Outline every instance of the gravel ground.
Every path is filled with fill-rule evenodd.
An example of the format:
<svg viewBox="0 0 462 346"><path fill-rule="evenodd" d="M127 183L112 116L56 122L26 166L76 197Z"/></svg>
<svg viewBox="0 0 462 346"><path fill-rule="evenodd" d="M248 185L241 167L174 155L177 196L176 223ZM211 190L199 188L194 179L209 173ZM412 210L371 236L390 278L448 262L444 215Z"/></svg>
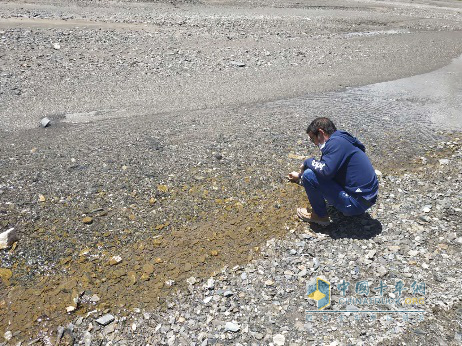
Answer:
<svg viewBox="0 0 462 346"><path fill-rule="evenodd" d="M35 341L42 344L79 342L85 344L277 344L398 344L448 344L460 341L460 272L457 254L461 243L460 165L461 59L451 60L461 55L461 2L293 2L154 3L73 1L65 2L2 2L0 8L0 168L0 232L14 226L21 239L11 250L0 250L0 332L10 343ZM295 219L295 207L307 203L301 189L283 179L306 155L317 155L303 132L308 122L319 113L332 117L339 128L349 130L365 142L375 167L381 171L381 199L364 218L345 219L333 212L334 224L325 230L313 229ZM314 310L314 302L306 298L306 282L322 274L332 285L332 309L342 309L336 285L342 281L369 280L373 288L382 280L393 286L400 279L427 283L423 320L410 316L410 322L395 314L391 322L381 315L376 320L364 313L359 321L351 315L342 323L307 322L305 310ZM95 319L110 312L116 319L102 327ZM49 128L36 128L43 115L53 120ZM239 332L225 332L226 321L239 325ZM212 275L216 283L204 288Z"/></svg>

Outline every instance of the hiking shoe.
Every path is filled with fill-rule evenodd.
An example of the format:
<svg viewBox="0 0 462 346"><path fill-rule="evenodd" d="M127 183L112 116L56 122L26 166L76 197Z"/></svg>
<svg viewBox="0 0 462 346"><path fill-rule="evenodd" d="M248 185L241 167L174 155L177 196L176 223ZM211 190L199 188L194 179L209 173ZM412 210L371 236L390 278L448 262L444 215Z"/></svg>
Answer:
<svg viewBox="0 0 462 346"><path fill-rule="evenodd" d="M308 212L306 208L297 208L297 216L302 220L306 222L316 223L317 224L323 226L328 226L331 222L328 216L324 217L319 217L316 213L312 212Z"/></svg>

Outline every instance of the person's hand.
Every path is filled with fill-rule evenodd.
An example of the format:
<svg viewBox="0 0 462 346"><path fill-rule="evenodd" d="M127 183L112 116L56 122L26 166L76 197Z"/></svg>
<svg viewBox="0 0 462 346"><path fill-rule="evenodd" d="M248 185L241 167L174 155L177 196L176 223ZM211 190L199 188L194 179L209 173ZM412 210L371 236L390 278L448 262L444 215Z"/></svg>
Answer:
<svg viewBox="0 0 462 346"><path fill-rule="evenodd" d="M299 181L300 177L300 173L295 171L294 171L290 173L289 173L287 177L291 182L293 182L297 183Z"/></svg>

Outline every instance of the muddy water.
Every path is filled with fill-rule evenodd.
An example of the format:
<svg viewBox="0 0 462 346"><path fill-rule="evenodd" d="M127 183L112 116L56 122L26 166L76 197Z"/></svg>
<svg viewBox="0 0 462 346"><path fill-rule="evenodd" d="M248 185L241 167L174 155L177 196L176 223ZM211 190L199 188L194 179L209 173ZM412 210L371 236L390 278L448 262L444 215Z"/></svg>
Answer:
<svg viewBox="0 0 462 346"><path fill-rule="evenodd" d="M127 314L135 308L152 308L163 305L164 299L172 290L184 289L187 278L195 277L199 280L210 275L224 266L245 263L258 255L259 246L267 239L285 234L289 229L303 230L305 225L299 223L293 215L294 206L305 203L302 191L296 186L276 181L271 188L259 190L236 199L215 199L211 208L200 211L203 216L199 221L177 223L173 227L167 222L156 225L157 235L146 240L126 242L133 236L133 230L124 229L116 234L107 231L100 234L98 241L86 247L78 240L54 266L53 272L32 276L32 281L22 280L31 269L27 260L14 263L0 262L1 285L0 300L0 333L11 330L17 340L43 333L53 335L56 327L94 310L107 310L117 314ZM412 165L403 162L424 152L428 145L443 137L439 132L462 128L462 101L462 58L458 58L447 67L425 75L353 89L272 102L240 108L236 112L253 114L255 118L270 122L272 117L289 131L303 132L306 120L318 115L328 115L341 127L351 131L366 142L377 168ZM193 186L188 186L188 191L177 191L176 199L182 199L182 193L196 195L205 201L209 198L207 189L213 182L205 179ZM111 215L111 211L98 211L94 218L117 218L118 214ZM303 143L291 149L292 157L302 153ZM288 166L284 163L274 163L274 170L281 171ZM224 178L219 184L234 187L235 182ZM48 230L37 228L37 239ZM288 136L296 141L298 134Z"/></svg>

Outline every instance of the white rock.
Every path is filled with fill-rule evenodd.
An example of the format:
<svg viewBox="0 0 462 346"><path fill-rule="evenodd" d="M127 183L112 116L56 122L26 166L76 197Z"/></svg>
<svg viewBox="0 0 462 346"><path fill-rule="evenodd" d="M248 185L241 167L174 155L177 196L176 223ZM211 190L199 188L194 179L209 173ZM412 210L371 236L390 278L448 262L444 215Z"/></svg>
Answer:
<svg viewBox="0 0 462 346"><path fill-rule="evenodd" d="M375 255L376 254L376 250L374 249L371 250L370 249L366 255L366 258L372 259Z"/></svg>
<svg viewBox="0 0 462 346"><path fill-rule="evenodd" d="M282 346L285 344L285 336L281 334L277 334L273 336L273 342L275 345Z"/></svg>
<svg viewBox="0 0 462 346"><path fill-rule="evenodd" d="M46 127L50 125L51 121L49 118L45 117L41 119L40 124L42 127Z"/></svg>
<svg viewBox="0 0 462 346"><path fill-rule="evenodd" d="M431 208L431 206L427 205L423 207L422 210L423 212L428 213L430 212Z"/></svg>
<svg viewBox="0 0 462 346"><path fill-rule="evenodd" d="M59 50L61 48L59 43L55 43L54 42L53 47L55 50Z"/></svg>
<svg viewBox="0 0 462 346"><path fill-rule="evenodd" d="M226 322L225 327L225 329L226 331L237 332L240 330L240 326L238 324L231 322Z"/></svg>
<svg viewBox="0 0 462 346"><path fill-rule="evenodd" d="M76 307L74 306L68 306L67 308L66 306L66 310L68 313L72 312L76 310Z"/></svg>
<svg viewBox="0 0 462 346"><path fill-rule="evenodd" d="M375 170L375 172L378 177L381 176L382 176L382 172L378 170Z"/></svg>
<svg viewBox="0 0 462 346"><path fill-rule="evenodd" d="M12 336L12 332L11 331L7 331L4 333L4 337L6 341L7 341L11 340Z"/></svg>
<svg viewBox="0 0 462 346"><path fill-rule="evenodd" d="M190 285L195 285L193 284L197 283L197 281L195 277L191 277L187 279L186 282Z"/></svg>
<svg viewBox="0 0 462 346"><path fill-rule="evenodd" d="M90 332L88 331L86 331L83 336L83 342L85 346L90 346L92 341L92 336Z"/></svg>
<svg viewBox="0 0 462 346"><path fill-rule="evenodd" d="M114 316L110 314L107 314L103 316L96 320L97 323L101 325L105 326L114 321Z"/></svg>
<svg viewBox="0 0 462 346"><path fill-rule="evenodd" d="M449 164L450 160L449 162L449 159L439 159L440 166L441 165L445 165Z"/></svg>
<svg viewBox="0 0 462 346"><path fill-rule="evenodd" d="M1 233L0 236L0 249L5 249L11 246L14 242L18 240L18 237L16 232L14 228L11 228L6 231Z"/></svg>
<svg viewBox="0 0 462 346"><path fill-rule="evenodd" d="M209 278L207 282L206 288L210 290L214 288L215 282L216 281L212 278Z"/></svg>
<svg viewBox="0 0 462 346"><path fill-rule="evenodd" d="M96 302L100 301L100 299L98 295L95 294L94 293L90 299L90 302L96 303Z"/></svg>
<svg viewBox="0 0 462 346"><path fill-rule="evenodd" d="M134 322L131 326L132 331L136 331L137 327L137 326Z"/></svg>

